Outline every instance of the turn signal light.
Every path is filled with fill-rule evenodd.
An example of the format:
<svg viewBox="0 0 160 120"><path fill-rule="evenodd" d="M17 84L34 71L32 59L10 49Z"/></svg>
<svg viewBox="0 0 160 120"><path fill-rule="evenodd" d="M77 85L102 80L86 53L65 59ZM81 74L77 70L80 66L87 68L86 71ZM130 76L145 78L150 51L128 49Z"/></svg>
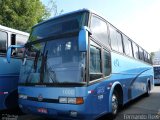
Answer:
<svg viewBox="0 0 160 120"><path fill-rule="evenodd" d="M84 102L82 97L77 97L76 100L76 104L83 104Z"/></svg>

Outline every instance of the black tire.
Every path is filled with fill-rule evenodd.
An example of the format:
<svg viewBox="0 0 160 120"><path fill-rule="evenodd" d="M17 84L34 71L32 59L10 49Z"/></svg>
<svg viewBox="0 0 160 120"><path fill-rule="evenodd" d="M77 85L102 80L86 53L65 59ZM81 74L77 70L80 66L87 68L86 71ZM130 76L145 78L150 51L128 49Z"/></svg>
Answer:
<svg viewBox="0 0 160 120"><path fill-rule="evenodd" d="M113 118L115 118L118 112L119 107L119 103L118 96L116 92L113 92L112 97L112 113L111 113Z"/></svg>
<svg viewBox="0 0 160 120"><path fill-rule="evenodd" d="M148 97L150 96L150 90L151 92L150 85L148 82L146 89L146 93L145 96Z"/></svg>

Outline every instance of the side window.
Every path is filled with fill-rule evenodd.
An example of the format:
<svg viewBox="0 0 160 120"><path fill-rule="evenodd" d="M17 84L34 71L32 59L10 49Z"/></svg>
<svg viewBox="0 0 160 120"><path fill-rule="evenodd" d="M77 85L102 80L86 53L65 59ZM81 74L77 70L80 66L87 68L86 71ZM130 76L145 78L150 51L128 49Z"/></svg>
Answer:
<svg viewBox="0 0 160 120"><path fill-rule="evenodd" d="M131 42L124 34L123 36L124 48L125 54L132 57L133 56L132 51L132 47Z"/></svg>
<svg viewBox="0 0 160 120"><path fill-rule="evenodd" d="M146 63L148 58L148 54L145 50L144 52L144 60Z"/></svg>
<svg viewBox="0 0 160 120"><path fill-rule="evenodd" d="M99 47L97 47L97 44L93 43L92 43L90 47L90 66L89 64L90 68L89 66L90 70L90 81L98 79L102 77L101 61L101 51Z"/></svg>
<svg viewBox="0 0 160 120"><path fill-rule="evenodd" d="M133 42L132 41L133 51L134 58L139 59L138 48L138 46Z"/></svg>
<svg viewBox="0 0 160 120"><path fill-rule="evenodd" d="M144 55L143 50L140 46L139 48L139 52L140 60L144 60Z"/></svg>
<svg viewBox="0 0 160 120"><path fill-rule="evenodd" d="M102 43L107 46L109 46L108 34L107 25L104 21L93 15L91 19L91 27L90 25L91 28L93 37L97 39L96 40L100 41Z"/></svg>
<svg viewBox="0 0 160 120"><path fill-rule="evenodd" d="M11 45L16 45L16 34L11 34Z"/></svg>
<svg viewBox="0 0 160 120"><path fill-rule="evenodd" d="M104 57L104 61L103 59L104 67L104 76L106 76L110 75L111 71L111 57L109 52L105 50L104 51L104 55L103 53Z"/></svg>
<svg viewBox="0 0 160 120"><path fill-rule="evenodd" d="M110 25L109 28L110 32L111 46L112 49L117 51L121 53L123 53L122 39L121 34L114 28Z"/></svg>
<svg viewBox="0 0 160 120"><path fill-rule="evenodd" d="M11 45L23 45L27 42L28 38L29 37L24 35L18 34L12 34L11 37ZM24 49L22 48L17 48L19 49L14 50L16 49L13 50L12 54L16 56L21 57L23 56ZM15 52L15 53L14 54L14 52Z"/></svg>
<svg viewBox="0 0 160 120"><path fill-rule="evenodd" d="M151 63L152 65L152 61L149 53L148 55L148 59L147 57L148 63Z"/></svg>
<svg viewBox="0 0 160 120"><path fill-rule="evenodd" d="M16 44L19 45L23 45L27 42L28 38L28 36L17 34L16 35Z"/></svg>
<svg viewBox="0 0 160 120"><path fill-rule="evenodd" d="M7 47L6 49L7 42L7 33L2 31L0 31L0 53L6 53L6 52Z"/></svg>

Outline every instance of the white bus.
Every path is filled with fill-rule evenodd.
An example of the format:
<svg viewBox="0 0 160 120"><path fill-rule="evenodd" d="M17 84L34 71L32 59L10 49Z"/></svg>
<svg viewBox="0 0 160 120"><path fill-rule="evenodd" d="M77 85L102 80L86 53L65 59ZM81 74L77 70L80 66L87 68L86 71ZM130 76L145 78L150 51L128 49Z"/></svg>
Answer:
<svg viewBox="0 0 160 120"><path fill-rule="evenodd" d="M12 57L12 62L9 64L6 59L6 55L8 47L11 45L22 45L26 43L28 39L29 35L28 33L17 30L7 27L0 25L0 111L5 109L9 109L18 107L18 93L17 93L19 74L20 70L20 66L22 61L20 58L22 57L23 49L13 49L11 59Z"/></svg>

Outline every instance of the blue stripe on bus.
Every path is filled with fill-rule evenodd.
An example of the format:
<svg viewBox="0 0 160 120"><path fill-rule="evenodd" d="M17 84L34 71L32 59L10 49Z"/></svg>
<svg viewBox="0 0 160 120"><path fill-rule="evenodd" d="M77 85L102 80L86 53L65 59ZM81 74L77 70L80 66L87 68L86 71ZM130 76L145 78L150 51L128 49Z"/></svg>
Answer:
<svg viewBox="0 0 160 120"><path fill-rule="evenodd" d="M137 79L137 77L138 79L140 75L149 70L151 70L151 68L149 69L144 70L137 75L133 80L132 79L128 89L128 98L129 100L132 99L132 94L131 96L132 91L132 87L134 83ZM147 82L147 81L146 80L146 82Z"/></svg>

